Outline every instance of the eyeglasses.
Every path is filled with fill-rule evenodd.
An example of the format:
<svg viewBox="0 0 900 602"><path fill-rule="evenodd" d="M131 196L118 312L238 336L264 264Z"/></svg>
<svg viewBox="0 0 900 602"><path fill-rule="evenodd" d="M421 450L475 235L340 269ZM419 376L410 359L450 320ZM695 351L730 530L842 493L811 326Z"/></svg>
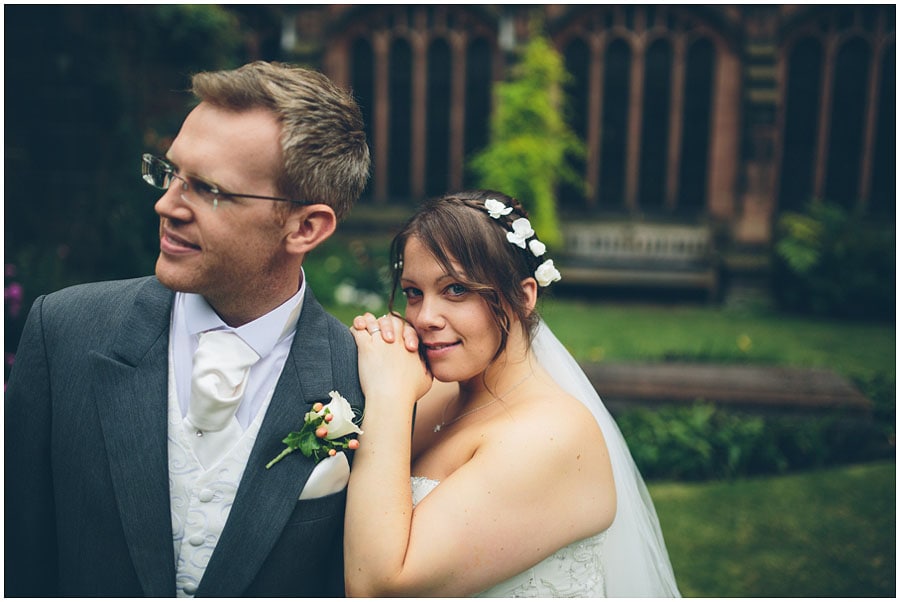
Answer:
<svg viewBox="0 0 900 602"><path fill-rule="evenodd" d="M142 177L145 182L154 187L161 190L168 190L175 179L181 180L181 198L187 202L208 204L217 208L219 197L240 197L289 202L304 205L311 205L315 202L296 200L287 198L228 192L222 190L216 185L194 178L186 178L177 174L177 168L165 160L145 152L142 156Z"/></svg>

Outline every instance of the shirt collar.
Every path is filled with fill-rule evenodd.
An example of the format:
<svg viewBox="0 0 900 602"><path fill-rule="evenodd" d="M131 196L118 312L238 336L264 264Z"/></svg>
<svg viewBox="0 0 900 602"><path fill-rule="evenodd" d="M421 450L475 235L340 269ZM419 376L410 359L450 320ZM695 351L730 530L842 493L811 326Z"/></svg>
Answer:
<svg viewBox="0 0 900 602"><path fill-rule="evenodd" d="M180 293L184 298L185 322L189 335L193 336L211 330L227 330L236 333L261 357L266 357L274 349L275 345L296 328L306 289L306 280L303 276L300 288L292 297L276 308L253 321L236 328L228 327L201 295L193 293Z"/></svg>

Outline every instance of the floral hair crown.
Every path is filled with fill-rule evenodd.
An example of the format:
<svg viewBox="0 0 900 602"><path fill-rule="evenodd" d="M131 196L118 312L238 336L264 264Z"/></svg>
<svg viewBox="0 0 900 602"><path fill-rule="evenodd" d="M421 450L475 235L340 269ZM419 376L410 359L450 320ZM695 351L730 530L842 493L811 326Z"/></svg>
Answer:
<svg viewBox="0 0 900 602"><path fill-rule="evenodd" d="M528 249L536 259L546 254L546 246L537 237L527 217L520 217L511 222L508 226L512 229L506 233L507 241L523 249ZM547 259L535 269L534 275L540 287L547 287L553 282L561 280L561 274L555 267L552 259ZM484 207L490 217L498 220L512 212L513 208L493 198L487 198L484 203Z"/></svg>

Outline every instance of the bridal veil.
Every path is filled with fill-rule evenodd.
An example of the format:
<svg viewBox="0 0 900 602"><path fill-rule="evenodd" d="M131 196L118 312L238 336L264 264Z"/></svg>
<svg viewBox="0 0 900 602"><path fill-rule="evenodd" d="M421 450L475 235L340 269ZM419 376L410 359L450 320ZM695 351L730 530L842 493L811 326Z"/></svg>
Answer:
<svg viewBox="0 0 900 602"><path fill-rule="evenodd" d="M579 365L542 320L537 329L532 346L536 359L565 391L577 398L591 410L603 433L611 461L617 496L617 511L613 523L608 530L603 550L603 564L606 570L607 597L680 597L653 502L619 429L594 388Z"/></svg>

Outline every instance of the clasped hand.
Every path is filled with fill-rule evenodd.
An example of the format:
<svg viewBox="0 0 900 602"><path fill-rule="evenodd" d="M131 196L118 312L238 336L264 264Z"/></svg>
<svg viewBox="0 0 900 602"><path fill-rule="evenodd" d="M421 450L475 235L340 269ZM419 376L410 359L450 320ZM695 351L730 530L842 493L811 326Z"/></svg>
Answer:
<svg viewBox="0 0 900 602"><path fill-rule="evenodd" d="M386 315L376 319L371 313L354 318L351 330L358 346L358 366L361 387L368 400L372 394L377 392L379 397L385 396L416 401L430 390L433 380L429 370L419 354L419 339L415 329L396 315Z"/></svg>

